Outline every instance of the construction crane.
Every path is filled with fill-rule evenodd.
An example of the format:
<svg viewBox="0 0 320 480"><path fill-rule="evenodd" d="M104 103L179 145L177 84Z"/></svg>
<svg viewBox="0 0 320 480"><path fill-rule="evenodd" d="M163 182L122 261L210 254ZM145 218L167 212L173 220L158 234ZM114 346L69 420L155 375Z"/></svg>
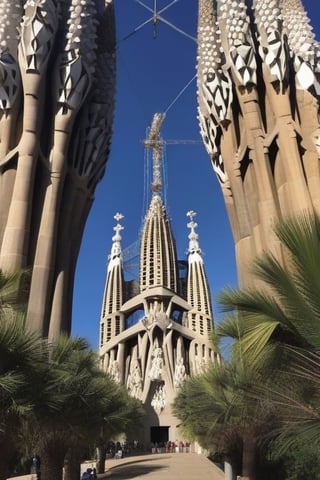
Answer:
<svg viewBox="0 0 320 480"><path fill-rule="evenodd" d="M153 153L152 157L153 159L153 171L152 192L161 192L162 188L161 168L162 164L163 152L163 147L170 144L172 145L185 144L199 144L203 142L195 140L163 140L160 136L160 131L163 123L167 113L155 113L151 125L147 131L147 138L143 142L145 149L152 149Z"/></svg>
<svg viewBox="0 0 320 480"><path fill-rule="evenodd" d="M153 157L153 179L151 184L153 193L157 192L160 193L162 189L161 165L162 161L163 145L160 139L160 133L161 127L165 118L165 113L155 113L153 119L152 123L149 129L149 134L147 139L145 140L144 145L146 149L150 148L153 152L152 159Z"/></svg>
<svg viewBox="0 0 320 480"><path fill-rule="evenodd" d="M162 177L161 172L163 149L166 145L177 145L182 144L193 145L202 144L201 140L180 140L176 139L170 140L163 140L160 135L160 130L167 114L163 113L155 113L150 127L148 127L145 140L140 140L146 150L152 150L153 166L151 188L153 194L157 193L158 195L162 190ZM122 254L123 254L124 267L126 271L134 270L134 269L138 264L132 260L139 258L140 239L138 239L123 250Z"/></svg>
<svg viewBox="0 0 320 480"><path fill-rule="evenodd" d="M160 153L161 153L162 147L166 145L171 145L186 144L193 145L200 144L204 143L200 140L177 139L173 139L165 140L160 137L160 129L166 116L166 113L156 113L153 118L152 124L147 130L147 138L140 141L146 149L153 149Z"/></svg>
<svg viewBox="0 0 320 480"><path fill-rule="evenodd" d="M200 140L177 139L170 139L166 140L160 139L159 140L155 140L151 141L141 140L141 143L145 145L145 147L147 142L148 144L148 148L152 147L154 145L172 145L185 144L194 145L198 144L202 144L204 143Z"/></svg>

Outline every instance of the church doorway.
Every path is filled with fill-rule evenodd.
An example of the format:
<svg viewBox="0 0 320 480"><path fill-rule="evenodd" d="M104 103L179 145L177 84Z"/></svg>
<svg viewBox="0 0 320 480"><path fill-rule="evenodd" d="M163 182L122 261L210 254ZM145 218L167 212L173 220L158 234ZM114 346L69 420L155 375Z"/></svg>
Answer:
<svg viewBox="0 0 320 480"><path fill-rule="evenodd" d="M160 427L161 426L157 426L155 427L151 427L150 431L151 439L151 443L155 444L155 443L159 444L168 442L169 438L169 428L168 426Z"/></svg>

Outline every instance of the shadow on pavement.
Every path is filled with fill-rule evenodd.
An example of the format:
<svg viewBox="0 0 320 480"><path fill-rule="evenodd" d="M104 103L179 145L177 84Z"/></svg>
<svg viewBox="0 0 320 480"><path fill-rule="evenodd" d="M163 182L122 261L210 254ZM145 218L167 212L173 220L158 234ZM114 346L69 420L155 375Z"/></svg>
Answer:
<svg viewBox="0 0 320 480"><path fill-rule="evenodd" d="M151 459L147 465L145 457L144 459L133 461L128 461L128 462L113 466L104 474L97 477L102 480L112 478L112 480L124 479L129 480L138 476L146 475L151 472L158 471L166 469L166 466L156 464L157 459ZM161 461L166 457L162 456Z"/></svg>

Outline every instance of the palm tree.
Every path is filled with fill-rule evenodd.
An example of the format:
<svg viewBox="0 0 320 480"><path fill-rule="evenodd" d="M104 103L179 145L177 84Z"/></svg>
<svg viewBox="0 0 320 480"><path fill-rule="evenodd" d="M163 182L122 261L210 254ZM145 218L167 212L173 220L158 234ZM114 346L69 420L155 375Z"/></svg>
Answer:
<svg viewBox="0 0 320 480"><path fill-rule="evenodd" d="M88 450L99 439L102 429L118 433L124 432L133 422L141 417L142 408L139 402L130 398L124 388L119 386L98 367L98 355L92 351L84 339L61 336L57 344L51 345L35 333L26 330L24 324L25 303L27 296L24 287L25 271L6 276L0 270L0 456L0 480L10 475L10 459L19 448L27 457L36 452L41 458L41 469L45 480L61 478L64 459L68 453L69 466L66 470L66 478L70 480L79 478L80 461Z"/></svg>
<svg viewBox="0 0 320 480"><path fill-rule="evenodd" d="M10 464L10 460L14 455L18 447L21 425L32 410L35 402L35 391L40 403L47 391L41 386L42 378L46 376L45 366L46 362L46 343L37 334L25 331L24 324L27 295L26 284L26 271L20 271L10 274L5 274L0 270L0 449L1 453L0 460L0 479L5 478Z"/></svg>
<svg viewBox="0 0 320 480"><path fill-rule="evenodd" d="M274 420L263 402L258 401L251 396L249 392L252 385L256 380L257 373L238 359L223 362L219 365L213 363L204 374L189 378L183 386L174 401L173 408L175 414L182 422L180 426L188 438L196 440L205 448L213 452L223 453L225 459L232 467L233 472L251 480L255 479L257 451L261 434L269 429L270 423Z"/></svg>
<svg viewBox="0 0 320 480"><path fill-rule="evenodd" d="M285 264L280 263L273 255L266 253L256 260L254 267L257 282L256 286L245 290L225 290L218 299L226 311L234 312L218 326L218 334L234 338L234 351L243 356L260 370L262 381L255 386L254 396L267 398L281 422L272 434L279 436L278 446L281 442L283 453L302 440L308 444L320 443L320 379L319 375L320 361L320 221L318 216L302 216L287 220L276 227L276 232L285 252Z"/></svg>
<svg viewBox="0 0 320 480"><path fill-rule="evenodd" d="M62 470L67 457L66 477L70 480L79 478L80 470L80 464L89 447L93 447L100 435L102 427L113 429L120 433L124 430L129 417L133 412L125 411L128 403L122 387L118 385L99 368L97 354L91 350L84 339L61 336L57 344L51 346L49 358L49 382L53 386L52 390L51 405L47 403L44 408L40 406L34 409L28 421L28 428L27 439L41 459L41 474L47 480L56 480L62 477Z"/></svg>
<svg viewBox="0 0 320 480"><path fill-rule="evenodd" d="M299 444L319 444L320 436L320 297L320 218L305 216L289 220L276 227L276 233L285 250L285 265L277 260L273 255L266 253L256 260L254 267L257 281L254 287L243 290L226 289L218 299L229 314L217 328L218 335L231 337L234 341L232 348L230 362L223 362L222 367L212 366L207 374L188 380L175 402L176 414L182 421L182 425L206 446L217 444L232 459L232 438L238 438L242 456L242 475L247 478L255 478L254 458L250 455L257 447L265 449L261 442L276 438L275 445L281 457L294 445L299 449Z"/></svg>
<svg viewBox="0 0 320 480"><path fill-rule="evenodd" d="M145 411L141 402L135 398L131 397L125 387L119 385L119 392L121 396L117 403L113 405L115 409L113 413L109 410L107 415L104 417L104 421L101 426L100 435L96 441L97 461L97 473L104 473L105 469L106 451L106 446L108 441L120 434L128 434L140 427L145 415Z"/></svg>
<svg viewBox="0 0 320 480"><path fill-rule="evenodd" d="M29 332L24 330L24 318L20 313L7 311L0 314L0 452L0 479L5 478L10 460L18 448L21 425L31 413L34 407L35 397L37 397L38 403L42 402L46 394L42 379L46 377L46 343L34 333Z"/></svg>
<svg viewBox="0 0 320 480"><path fill-rule="evenodd" d="M253 269L259 286L244 290L236 290L226 289L218 296L218 300L225 310L234 312L233 316L227 317L218 328L218 335L231 337L236 341L236 345L243 353L260 362L274 359L279 360L278 355L287 355L291 353L284 346L299 347L307 350L316 351L320 350L320 302L319 298L320 284L320 219L315 216L301 216L301 217L289 219L276 227L275 231L286 252L286 262L283 266L272 254L266 253L256 260Z"/></svg>

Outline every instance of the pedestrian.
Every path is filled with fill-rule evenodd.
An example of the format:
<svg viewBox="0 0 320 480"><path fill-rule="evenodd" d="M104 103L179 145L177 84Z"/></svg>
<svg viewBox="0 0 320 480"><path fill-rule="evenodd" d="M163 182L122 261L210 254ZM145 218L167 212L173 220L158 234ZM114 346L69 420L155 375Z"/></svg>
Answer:
<svg viewBox="0 0 320 480"><path fill-rule="evenodd" d="M37 479L40 480L40 458L38 455L34 454L33 453L33 457L31 459L31 467L30 472L31 474L35 474L37 475Z"/></svg>
<svg viewBox="0 0 320 480"><path fill-rule="evenodd" d="M91 468L87 468L87 469L82 475L81 480L91 480L96 477L93 476L93 469Z"/></svg>

